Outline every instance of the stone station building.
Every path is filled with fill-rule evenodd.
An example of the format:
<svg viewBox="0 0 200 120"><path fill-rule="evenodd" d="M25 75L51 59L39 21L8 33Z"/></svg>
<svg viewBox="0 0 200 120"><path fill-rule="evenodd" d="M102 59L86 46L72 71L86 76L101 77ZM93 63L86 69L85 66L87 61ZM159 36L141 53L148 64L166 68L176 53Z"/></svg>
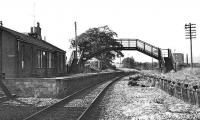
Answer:
<svg viewBox="0 0 200 120"><path fill-rule="evenodd" d="M6 79L7 78L12 78L33 77L49 77L60 76L64 74L65 72L65 51L49 43L44 40L43 39L42 41L40 24L38 22L36 27L31 27L31 32L26 34L27 33L20 33L11 29L4 27L1 24L0 29L0 73L5 74Z"/></svg>

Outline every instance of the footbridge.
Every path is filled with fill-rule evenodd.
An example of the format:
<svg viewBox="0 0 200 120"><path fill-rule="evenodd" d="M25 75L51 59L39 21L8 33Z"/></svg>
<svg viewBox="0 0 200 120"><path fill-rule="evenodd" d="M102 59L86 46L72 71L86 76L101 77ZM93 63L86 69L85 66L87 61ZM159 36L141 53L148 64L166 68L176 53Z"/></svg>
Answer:
<svg viewBox="0 0 200 120"><path fill-rule="evenodd" d="M114 46L106 47L102 46L102 49L97 51L98 52L90 53L86 52L82 52L79 59L77 57L76 61L74 58L75 58L74 54L76 53L73 53L73 57L72 55L70 62L71 60L71 65L75 62L74 64L82 64L86 61L98 55L107 51L118 50L136 50L140 52L156 59L159 61L159 68L164 67L166 71L170 71L170 70L174 69L174 64L175 62L173 58L173 55L170 49L162 49L158 47L152 45L148 43L138 39L117 39L115 40L121 44L121 46Z"/></svg>

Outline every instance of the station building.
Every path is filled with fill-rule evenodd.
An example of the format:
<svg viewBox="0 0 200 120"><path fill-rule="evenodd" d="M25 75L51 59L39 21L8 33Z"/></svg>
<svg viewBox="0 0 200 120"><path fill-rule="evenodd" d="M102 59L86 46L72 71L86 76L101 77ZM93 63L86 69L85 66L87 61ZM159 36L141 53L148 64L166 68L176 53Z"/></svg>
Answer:
<svg viewBox="0 0 200 120"><path fill-rule="evenodd" d="M65 51L43 40L42 41L40 24L38 22L36 27L31 27L31 29L30 33L24 34L2 26L1 24L0 29L0 73L4 73L6 78L11 78L32 77L47 77L60 76L64 74L65 72Z"/></svg>

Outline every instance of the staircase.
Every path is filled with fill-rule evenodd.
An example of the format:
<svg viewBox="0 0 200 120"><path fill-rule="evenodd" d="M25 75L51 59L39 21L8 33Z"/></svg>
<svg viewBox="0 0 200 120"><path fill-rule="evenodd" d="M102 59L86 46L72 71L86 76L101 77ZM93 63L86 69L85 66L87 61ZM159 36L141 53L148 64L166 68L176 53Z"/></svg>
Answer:
<svg viewBox="0 0 200 120"><path fill-rule="evenodd" d="M68 70L67 68L68 73L74 73L76 70L77 66L77 62L78 60L76 56L76 51L74 51L76 50L72 51L70 58L68 62Z"/></svg>
<svg viewBox="0 0 200 120"><path fill-rule="evenodd" d="M160 67L164 67L165 68L165 72L169 72L170 70L175 69L175 62L174 57L170 49L161 49L150 44L145 42L138 39L121 39L119 40L118 40L123 46L122 50L134 49L156 59L160 62Z"/></svg>
<svg viewBox="0 0 200 120"><path fill-rule="evenodd" d="M83 70L81 70L81 69L83 62L83 52L82 50L80 54L78 54L78 52L76 56L76 51L74 49L71 54L70 58L68 62L68 67L67 72L70 73L77 73Z"/></svg>
<svg viewBox="0 0 200 120"><path fill-rule="evenodd" d="M162 49L162 56L164 59L165 72L169 72L170 70L175 69L175 62L174 57L171 51L171 49Z"/></svg>
<svg viewBox="0 0 200 120"><path fill-rule="evenodd" d="M136 44L136 49L141 52L147 55L156 59L160 59L160 55L161 57L160 53L161 54L160 52L160 48L156 47L145 42L137 39Z"/></svg>

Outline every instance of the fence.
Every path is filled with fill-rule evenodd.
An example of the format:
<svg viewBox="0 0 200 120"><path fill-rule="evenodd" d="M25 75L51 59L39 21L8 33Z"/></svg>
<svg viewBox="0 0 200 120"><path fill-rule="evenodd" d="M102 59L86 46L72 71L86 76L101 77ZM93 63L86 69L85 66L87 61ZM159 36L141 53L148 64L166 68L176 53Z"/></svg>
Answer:
<svg viewBox="0 0 200 120"><path fill-rule="evenodd" d="M149 75L145 75L143 76L147 78L151 80L149 81L153 83L151 84L161 89L166 92L172 96L173 96L184 101L185 102L187 102L193 105L196 105L200 107L200 87L196 85L192 85L185 83L177 82L164 78L162 78L158 76Z"/></svg>

